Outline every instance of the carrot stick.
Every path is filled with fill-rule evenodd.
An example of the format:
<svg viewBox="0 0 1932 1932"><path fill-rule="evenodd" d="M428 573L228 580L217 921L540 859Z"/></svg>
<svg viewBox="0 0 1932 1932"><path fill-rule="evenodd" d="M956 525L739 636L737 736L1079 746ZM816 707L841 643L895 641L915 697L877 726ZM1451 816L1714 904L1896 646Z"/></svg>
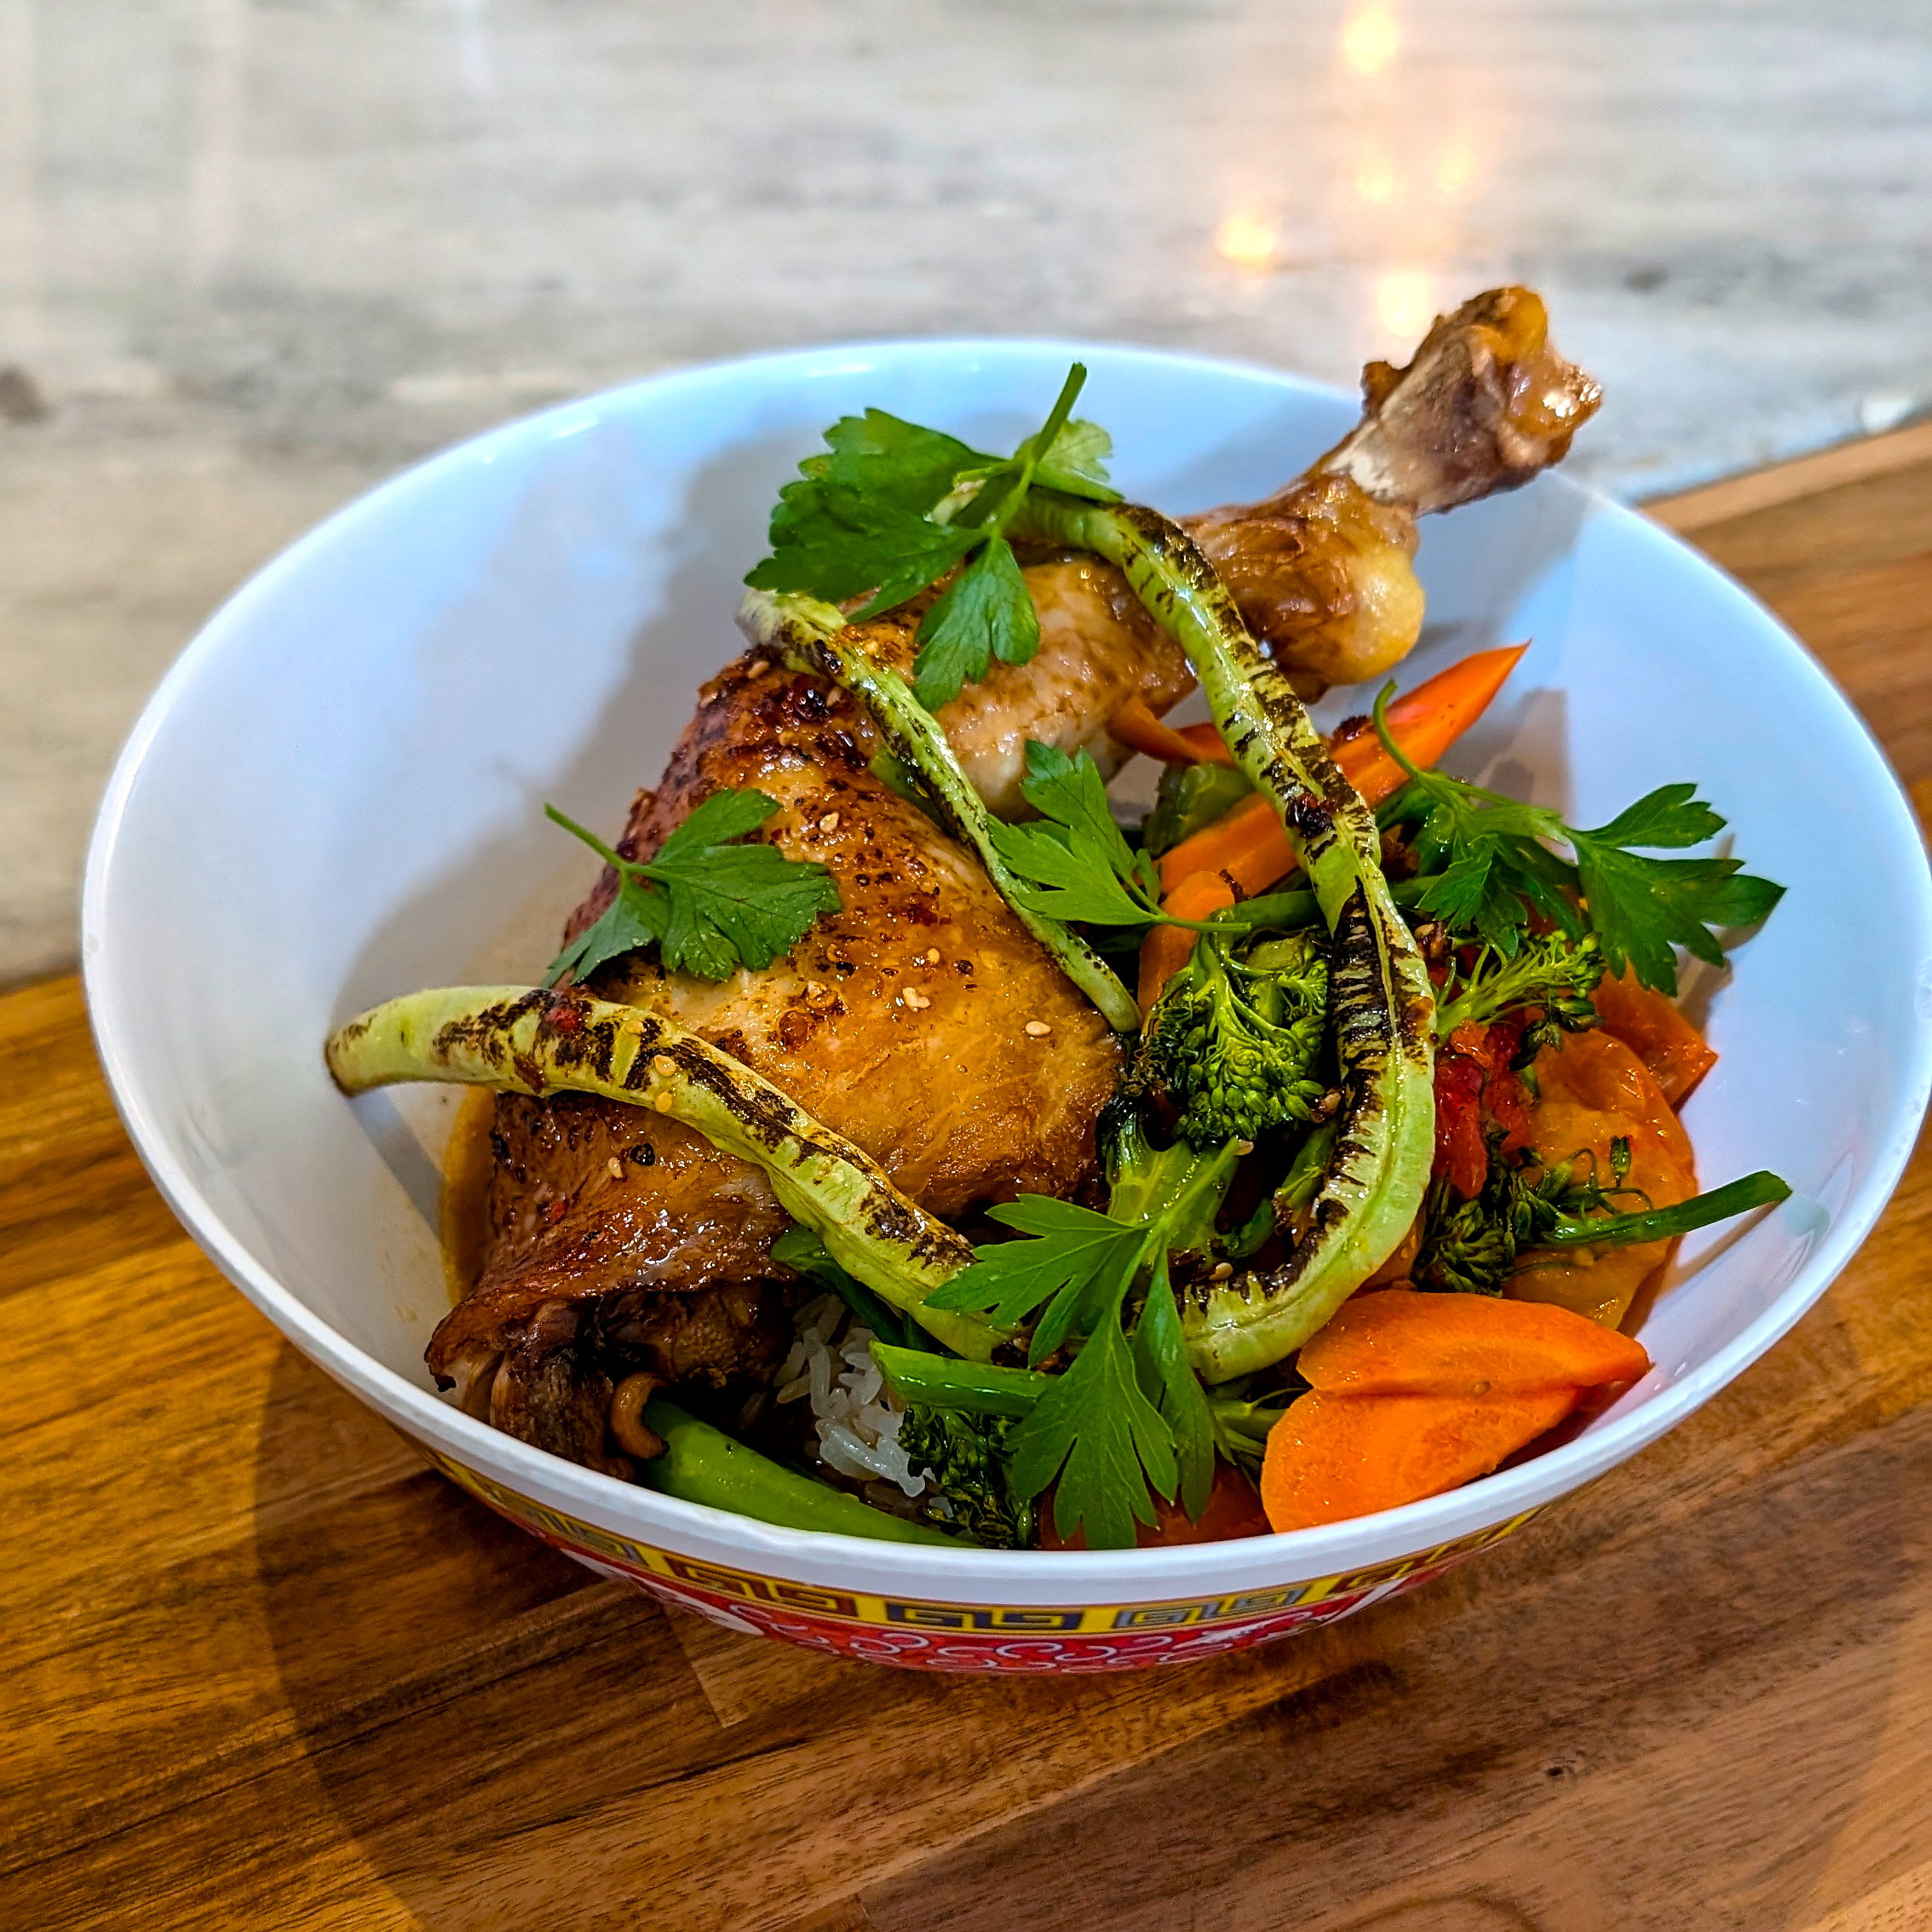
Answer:
<svg viewBox="0 0 1932 1932"><path fill-rule="evenodd" d="M1437 763L1454 742L1483 713L1528 647L1527 643L1472 654L1390 702L1386 716L1391 735L1413 764L1425 769ZM1383 748L1371 725L1364 725L1358 732L1331 747L1337 762L1371 808L1394 795L1406 780L1406 774Z"/></svg>
<svg viewBox="0 0 1932 1932"><path fill-rule="evenodd" d="M1203 765L1233 765L1234 755L1221 740L1221 735L1211 724L1176 724L1175 737L1187 739L1187 742L1194 747L1194 757Z"/></svg>
<svg viewBox="0 0 1932 1932"><path fill-rule="evenodd" d="M1474 1397L1636 1383L1649 1371L1649 1356L1639 1343L1563 1308L1466 1294L1435 1294L1390 1288L1353 1297L1300 1352L1297 1369L1313 1388L1325 1394L1355 1396L1409 1394Z"/></svg>
<svg viewBox="0 0 1932 1932"><path fill-rule="evenodd" d="M1433 766L1488 705L1527 645L1475 653L1392 701L1386 715L1392 737L1417 767ZM1266 799L1258 795L1164 854L1159 863L1164 886L1199 870L1225 872L1245 894L1262 891L1293 870L1296 861L1286 835ZM1371 726L1365 727L1332 746L1337 764L1371 808L1392 796L1407 776L1383 749Z"/></svg>
<svg viewBox="0 0 1932 1932"><path fill-rule="evenodd" d="M1172 848L1158 861L1164 888L1167 889L1194 872L1228 873L1246 894L1253 894L1286 874L1297 863L1271 800L1258 793L1244 799L1220 819Z"/></svg>
<svg viewBox="0 0 1932 1932"><path fill-rule="evenodd" d="M1268 1435L1261 1485L1263 1506L1274 1531L1284 1532L1366 1515L1450 1490L1492 1470L1508 1456L1562 1422L1578 1406L1582 1391L1567 1388L1474 1397L1408 1394L1362 1395L1310 1393L1292 1402Z"/></svg>
<svg viewBox="0 0 1932 1932"><path fill-rule="evenodd" d="M1201 722L1177 727L1175 733L1194 748L1199 762L1221 763L1233 763L1233 756L1211 722Z"/></svg>
<svg viewBox="0 0 1932 1932"><path fill-rule="evenodd" d="M1205 755L1192 739L1159 720L1144 701L1137 697L1129 700L1109 720L1107 730L1113 738L1134 750L1164 762L1190 764L1202 762Z"/></svg>
<svg viewBox="0 0 1932 1932"><path fill-rule="evenodd" d="M1188 959L1197 935L1187 929L1164 925L1151 928L1141 948L1138 996L1143 1017L1150 1012L1168 980ZM1212 872L1201 872L1180 882L1164 896L1164 909L1177 917L1203 921L1234 903L1234 894L1226 881Z"/></svg>
<svg viewBox="0 0 1932 1932"><path fill-rule="evenodd" d="M1143 700L1136 697L1129 700L1110 719L1107 729L1113 738L1133 750L1166 763L1233 762L1233 756L1211 722L1176 728L1156 717Z"/></svg>

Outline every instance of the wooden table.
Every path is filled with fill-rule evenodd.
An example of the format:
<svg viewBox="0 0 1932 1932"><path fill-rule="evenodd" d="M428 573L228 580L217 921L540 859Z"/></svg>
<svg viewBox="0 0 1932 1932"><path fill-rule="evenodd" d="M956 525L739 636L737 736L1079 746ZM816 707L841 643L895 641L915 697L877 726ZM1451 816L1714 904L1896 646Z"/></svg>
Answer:
<svg viewBox="0 0 1932 1932"><path fill-rule="evenodd" d="M1868 1246L1817 1311L1741 1382L1666 1440L1442 1584L1320 1634L1173 1671L1066 1683L940 1679L830 1661L664 1611L540 1548L424 1470L411 1450L299 1357L202 1259L145 1181L97 1075L76 982L62 979L0 998L0 1355L8 1389L0 1705L0 1925L165 1927L807 1929L1468 1932L1919 1929L1932 1922L1932 1164L1921 1159ZM1752 584L1808 639L1876 727L1923 806L1932 802L1932 425L1679 497L1657 512Z"/></svg>

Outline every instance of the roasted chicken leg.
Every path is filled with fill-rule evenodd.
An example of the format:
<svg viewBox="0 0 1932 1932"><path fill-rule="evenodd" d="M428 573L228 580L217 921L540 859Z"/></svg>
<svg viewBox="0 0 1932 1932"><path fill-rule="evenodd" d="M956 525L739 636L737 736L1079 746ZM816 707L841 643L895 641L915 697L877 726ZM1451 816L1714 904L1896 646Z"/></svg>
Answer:
<svg viewBox="0 0 1932 1932"><path fill-rule="evenodd" d="M791 856L826 865L843 901L770 970L715 983L664 973L635 957L610 964L594 981L600 995L664 1011L781 1086L814 1117L877 1159L898 1186L947 1219L1021 1193L1072 1195L1093 1170L1095 1119L1118 1078L1119 1050L1107 1025L1009 909L975 859L869 769L877 739L869 719L846 693L746 657L708 686L657 790L638 796L620 850L647 858L702 797L722 787L756 787L780 804L762 833ZM773 1368L789 1341L791 1272L769 1257L770 1243L790 1224L760 1170L717 1152L693 1130L650 1112L587 1096L497 1097L481 1280L437 1330L428 1360L502 1428L585 1462L602 1454L599 1403L608 1406L616 1372L635 1368L670 1382L727 1382ZM572 934L596 918L615 888L609 874L571 922Z"/></svg>
<svg viewBox="0 0 1932 1932"><path fill-rule="evenodd" d="M1435 323L1406 369L1375 362L1364 371L1364 417L1351 434L1272 497L1181 520L1232 591L1248 624L1304 696L1381 676L1412 647L1422 627L1423 595L1412 572L1417 517L1521 486L1564 456L1574 431L1599 406L1599 386L1550 346L1544 303L1525 288L1502 288L1480 295ZM1107 727L1127 699L1138 696L1159 716L1193 689L1193 677L1179 647L1152 624L1117 571L1089 557L1038 561L1026 573L1041 621L1040 651L1026 665L999 664L939 715L956 755L991 808L1003 817L1025 815L1019 788L1027 739L1090 753L1108 777L1130 756ZM913 653L910 629L896 612L866 632L872 653L907 670Z"/></svg>

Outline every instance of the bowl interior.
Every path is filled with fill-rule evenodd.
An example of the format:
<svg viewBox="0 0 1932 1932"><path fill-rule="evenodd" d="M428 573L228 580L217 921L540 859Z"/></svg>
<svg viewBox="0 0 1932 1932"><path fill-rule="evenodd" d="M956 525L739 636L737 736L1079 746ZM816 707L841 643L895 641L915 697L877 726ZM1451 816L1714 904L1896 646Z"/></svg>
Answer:
<svg viewBox="0 0 1932 1932"><path fill-rule="evenodd" d="M110 792L90 868L85 950L103 1054L142 1149L196 1230L261 1299L268 1291L417 1390L429 1388L420 1351L445 1302L434 1234L435 1151L448 1096L429 1091L344 1103L324 1075L319 1045L331 1025L367 1003L422 984L535 975L593 866L541 817L546 799L607 830L659 769L701 681L738 648L732 613L776 489L836 416L876 405L1002 450L1038 422L1070 359L1061 345L923 343L804 352L652 380L509 426L406 474L325 524L241 591L188 650L143 719ZM1456 752L1455 765L1596 825L1654 785L1690 779L1728 819L1737 853L1791 888L1785 905L1722 973L1696 972L1691 1000L1722 1058L1687 1111L1705 1186L1762 1166L1784 1174L1797 1198L1750 1225L1693 1238L1644 1331L1657 1372L1592 1429L1642 1440L1644 1412L1699 1377L1719 1380L1821 1289L1894 1182L1925 1094L1925 865L1909 816L1866 735L1806 655L1744 594L1654 527L1556 478L1429 524L1420 554L1430 624L1405 682L1471 649L1530 636L1535 646L1492 714ZM1113 429L1121 488L1173 512L1267 492L1348 427L1350 400L1272 373L1139 352L1090 348L1084 411Z"/></svg>

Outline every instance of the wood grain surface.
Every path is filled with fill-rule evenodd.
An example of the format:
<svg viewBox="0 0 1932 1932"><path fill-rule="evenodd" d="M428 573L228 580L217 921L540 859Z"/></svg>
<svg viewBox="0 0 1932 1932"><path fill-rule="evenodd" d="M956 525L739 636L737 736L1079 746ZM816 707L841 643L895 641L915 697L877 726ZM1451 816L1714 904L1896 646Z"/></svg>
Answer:
<svg viewBox="0 0 1932 1932"><path fill-rule="evenodd" d="M8 1390L0 1607L0 1927L769 1928L774 1932L1897 1932L1932 1925L1932 1165L1923 1155L1868 1245L1817 1311L1743 1380L1661 1443L1446 1581L1325 1632L1172 1671L1065 1683L943 1679L831 1661L662 1610L543 1550L424 1470L411 1449L301 1359L204 1262L146 1182L101 1085L73 980L0 997L0 1358ZM1874 726L1923 808L1932 800L1932 437L1921 429L1699 492L1656 511L1746 580L1808 640Z"/></svg>

